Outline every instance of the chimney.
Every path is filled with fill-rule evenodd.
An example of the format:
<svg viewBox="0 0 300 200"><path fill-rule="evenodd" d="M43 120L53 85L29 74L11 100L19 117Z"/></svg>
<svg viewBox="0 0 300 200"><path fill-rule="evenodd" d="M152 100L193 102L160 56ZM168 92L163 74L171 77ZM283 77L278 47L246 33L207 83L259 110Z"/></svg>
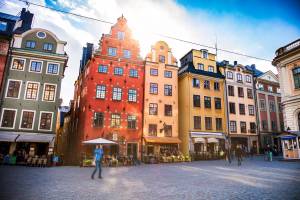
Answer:
<svg viewBox="0 0 300 200"><path fill-rule="evenodd" d="M33 18L34 14L30 13L30 11L26 11L26 10L24 7L21 12L19 21L21 22L21 25L17 28L15 32L19 34L20 34L27 31L31 29Z"/></svg>
<svg viewBox="0 0 300 200"><path fill-rule="evenodd" d="M235 66L239 63L237 61L234 61L234 66Z"/></svg>

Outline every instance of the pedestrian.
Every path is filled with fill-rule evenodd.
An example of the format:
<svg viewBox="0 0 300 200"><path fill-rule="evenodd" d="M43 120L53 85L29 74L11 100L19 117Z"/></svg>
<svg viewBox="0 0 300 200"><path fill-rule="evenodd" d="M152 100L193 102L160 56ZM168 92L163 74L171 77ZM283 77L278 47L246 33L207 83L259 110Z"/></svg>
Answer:
<svg viewBox="0 0 300 200"><path fill-rule="evenodd" d="M253 146L252 148L251 146L250 152L251 160L252 160L255 152L253 151L255 151Z"/></svg>
<svg viewBox="0 0 300 200"><path fill-rule="evenodd" d="M98 169L99 171L99 173L98 178L101 179L102 179L102 175L101 174L102 170L101 167L101 163L103 155L103 150L102 145L98 146L100 145L97 145L95 150L94 151L95 164L95 168L92 174L91 178L94 179L94 176Z"/></svg>
<svg viewBox="0 0 300 200"><path fill-rule="evenodd" d="M240 145L238 145L236 150L236 154L235 152L237 158L238 166L240 166L242 161L242 157L243 151Z"/></svg>
<svg viewBox="0 0 300 200"><path fill-rule="evenodd" d="M269 161L272 162L273 153L273 149L271 148L270 148L268 153L269 155Z"/></svg>

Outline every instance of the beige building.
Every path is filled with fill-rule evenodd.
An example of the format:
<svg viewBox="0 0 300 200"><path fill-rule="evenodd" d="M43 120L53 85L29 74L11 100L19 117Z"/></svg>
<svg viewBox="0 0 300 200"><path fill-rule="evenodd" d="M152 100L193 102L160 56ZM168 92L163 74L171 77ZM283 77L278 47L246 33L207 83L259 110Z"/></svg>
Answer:
<svg viewBox="0 0 300 200"><path fill-rule="evenodd" d="M228 61L224 61L219 64L225 67L227 96L227 105L229 133L232 148L234 148L239 144L247 147L248 151L253 147L258 152L258 137L256 129L256 113L254 96L253 81L253 77L252 72L247 69L243 65L239 64L235 61L232 66Z"/></svg>
<svg viewBox="0 0 300 200"><path fill-rule="evenodd" d="M145 65L145 79L144 102L143 144L143 155L157 155L165 153L167 151L171 152L178 149L180 141L178 138L178 87L177 83L178 79L177 77L178 73L177 60L173 55L167 43L160 41L151 47L151 52L147 55Z"/></svg>

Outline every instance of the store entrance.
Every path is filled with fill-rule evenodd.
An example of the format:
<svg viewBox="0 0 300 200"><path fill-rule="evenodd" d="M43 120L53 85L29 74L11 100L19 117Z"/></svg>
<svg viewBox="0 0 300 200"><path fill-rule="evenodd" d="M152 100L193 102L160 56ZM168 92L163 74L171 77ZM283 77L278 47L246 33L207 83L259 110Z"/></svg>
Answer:
<svg viewBox="0 0 300 200"><path fill-rule="evenodd" d="M130 156L131 155L135 158L137 158L137 143L128 143L127 146L127 156Z"/></svg>

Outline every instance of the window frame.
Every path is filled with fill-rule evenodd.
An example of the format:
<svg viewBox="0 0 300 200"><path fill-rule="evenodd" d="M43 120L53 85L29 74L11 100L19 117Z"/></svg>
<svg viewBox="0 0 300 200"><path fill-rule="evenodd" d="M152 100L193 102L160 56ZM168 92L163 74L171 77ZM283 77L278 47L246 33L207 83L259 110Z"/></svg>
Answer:
<svg viewBox="0 0 300 200"><path fill-rule="evenodd" d="M101 64L99 65L98 66L97 72L99 73L106 74L108 73L108 65L105 65ZM107 69L105 71L101 71L100 68L103 69Z"/></svg>
<svg viewBox="0 0 300 200"><path fill-rule="evenodd" d="M211 104L211 97L209 96L204 96L204 108L209 109L211 109L212 105ZM209 102L209 106L208 108L208 104L206 104L206 102ZM210 101L208 101L208 100L209 100Z"/></svg>
<svg viewBox="0 0 300 200"><path fill-rule="evenodd" d="M33 73L37 73L41 74L43 70L43 61L37 60L30 60L29 67L28 71ZM40 71L33 71L31 70L31 66L33 62L37 62L36 63L40 62L41 63L41 67Z"/></svg>
<svg viewBox="0 0 300 200"><path fill-rule="evenodd" d="M245 104L241 103L239 103L239 114L242 115L246 115L246 108ZM243 106L243 110L241 109ZM242 111L243 111L243 112L242 113Z"/></svg>
<svg viewBox="0 0 300 200"><path fill-rule="evenodd" d="M229 79L233 80L233 76L234 78L233 73L232 71L227 71L227 75L226 73L227 77L226 75L227 79ZM230 77L229 75L230 73Z"/></svg>
<svg viewBox="0 0 300 200"><path fill-rule="evenodd" d="M208 66L208 72L210 72L214 73L214 66Z"/></svg>
<svg viewBox="0 0 300 200"><path fill-rule="evenodd" d="M164 96L173 96L173 89L172 85L166 84L164 84Z"/></svg>
<svg viewBox="0 0 300 200"><path fill-rule="evenodd" d="M43 50L47 52L50 52L54 50L54 48L52 47L54 47L53 43L45 42L47 43L43 43ZM48 48L46 49L45 50L45 46L46 44ZM51 47L50 51L49 48L48 50L49 46L51 46Z"/></svg>
<svg viewBox="0 0 300 200"><path fill-rule="evenodd" d="M158 76L158 69L154 68L150 68L150 76ZM152 73L155 71L157 73Z"/></svg>
<svg viewBox="0 0 300 200"><path fill-rule="evenodd" d="M40 87L40 82L31 81L27 81L25 86L24 99L24 100L37 101L38 101L39 97ZM37 93L36 98L37 99L28 99L27 96L27 88L29 83L37 83L38 85Z"/></svg>
<svg viewBox="0 0 300 200"><path fill-rule="evenodd" d="M35 121L36 114L36 110L34 110L22 109L21 112L20 122L19 125L19 129L24 130L32 130L34 129ZM33 115L32 125L32 128L22 128L22 126L23 116L24 112L31 112L35 113Z"/></svg>
<svg viewBox="0 0 300 200"><path fill-rule="evenodd" d="M236 76L237 80L236 81L240 83L243 83L243 77L241 73L236 73ZM239 77L240 77L240 78L239 79Z"/></svg>
<svg viewBox="0 0 300 200"><path fill-rule="evenodd" d="M123 49L123 58L128 59L132 58L131 57L131 51L127 49ZM126 51L128 54L128 55L125 53Z"/></svg>
<svg viewBox="0 0 300 200"><path fill-rule="evenodd" d="M10 70L23 71L25 71L26 63L26 59L24 59L19 57L16 57L12 58L12 60ZM18 69L15 69L13 68L14 64L15 59L16 60L20 60L24 61L23 68L22 70Z"/></svg>
<svg viewBox="0 0 300 200"><path fill-rule="evenodd" d="M117 55L117 48L115 47L108 47L107 51L107 55L111 57L116 57ZM114 52L114 54L109 54L113 52ZM114 50L115 51L110 51L110 50Z"/></svg>
<svg viewBox="0 0 300 200"><path fill-rule="evenodd" d="M121 87L113 87L112 92L112 100L115 101L121 101L122 99L123 92ZM116 91L116 96L115 97L115 93ZM115 88L116 90L115 92L114 90ZM120 100L118 97L120 96ZM119 94L120 92L120 95Z"/></svg>
<svg viewBox="0 0 300 200"><path fill-rule="evenodd" d="M193 120L194 124L193 122L194 126L194 129L198 129L201 130L201 120L201 116L197 115L199 116L193 116ZM200 123L197 124L196 122L200 122ZM196 120L197 119L199 120Z"/></svg>
<svg viewBox="0 0 300 200"><path fill-rule="evenodd" d="M18 110L17 109L9 108L2 108L1 113L1 119L0 124L1 122L0 127L2 129L14 129L15 127L17 114ZM15 111L13 126L14 127L3 127L3 121L4 111L7 111L5 110Z"/></svg>
<svg viewBox="0 0 300 200"><path fill-rule="evenodd" d="M229 125L229 131L232 133L237 133L237 125L236 121L232 120L230 120ZM234 129L231 128L234 127Z"/></svg>
<svg viewBox="0 0 300 200"><path fill-rule="evenodd" d="M172 104L164 104L164 116L170 117L173 116L173 108ZM172 108L169 110L165 109L167 108ZM168 111L170 112L167 112Z"/></svg>
<svg viewBox="0 0 300 200"><path fill-rule="evenodd" d="M38 130L41 131L49 132L52 131L53 124L54 112L44 111L40 111L39 119ZM41 121L42 113L45 113L52 114L51 119L50 129L51 130L41 129L40 125L41 127Z"/></svg>
<svg viewBox="0 0 300 200"><path fill-rule="evenodd" d="M222 118L218 117L216 119L215 117L216 130L218 131L222 131L223 129L223 122Z"/></svg>
<svg viewBox="0 0 300 200"><path fill-rule="evenodd" d="M197 78L193 78L192 80L192 84L194 88L200 88L200 84L201 84L200 80ZM198 85L197 83L198 81Z"/></svg>
<svg viewBox="0 0 300 200"><path fill-rule="evenodd" d="M43 89L43 94L42 101L49 102L55 102L56 100L57 88L57 84L49 83L44 83L43 86L44 84ZM55 86L54 99L52 100L47 100L43 99L45 98L45 93L46 85L48 85Z"/></svg>
<svg viewBox="0 0 300 200"><path fill-rule="evenodd" d="M245 78L247 83L252 83L252 79L250 75L246 75Z"/></svg>
<svg viewBox="0 0 300 200"><path fill-rule="evenodd" d="M150 82L149 87L149 93L152 94L157 95L158 93L158 83L156 83ZM156 89L154 90L152 90L152 88ZM152 86L156 86L156 87L152 87Z"/></svg>
<svg viewBox="0 0 300 200"><path fill-rule="evenodd" d="M96 87L96 96L95 94L96 99L105 99L106 97L106 85L101 84L97 84ZM103 88L104 86L104 97L101 97L101 94L103 94L102 91L103 93Z"/></svg>
<svg viewBox="0 0 300 200"><path fill-rule="evenodd" d="M105 113L103 112L94 112L93 121L93 128L103 128L105 124L105 115L104 117ZM102 115L102 124L100 123L101 124L96 126L95 120L96 122L96 117L98 113L101 115Z"/></svg>
<svg viewBox="0 0 300 200"><path fill-rule="evenodd" d="M204 80L203 84L203 88L206 89L210 90L210 81L208 80Z"/></svg>
<svg viewBox="0 0 300 200"><path fill-rule="evenodd" d="M196 108L194 107L200 108L201 106L201 95L195 94L193 94L193 107ZM195 102L199 102L199 107L197 103L196 105ZM195 99L195 97L200 97L197 99ZM200 101L195 101L198 100Z"/></svg>
<svg viewBox="0 0 300 200"><path fill-rule="evenodd" d="M5 96L5 98L16 99L20 99L20 96L22 88L23 81L21 80L12 79L8 79L7 82ZM11 81L20 82L20 85L18 93L18 97L11 97L7 96L9 87L9 84Z"/></svg>
<svg viewBox="0 0 300 200"><path fill-rule="evenodd" d="M157 136L157 124L153 124L149 123L148 128L148 135L151 136ZM154 132L150 131L150 126L151 128L151 130L156 130Z"/></svg>
<svg viewBox="0 0 300 200"><path fill-rule="evenodd" d="M119 76L123 76L124 72L124 69L121 67L114 67L114 75ZM120 72L121 72L121 73L120 74Z"/></svg>
<svg viewBox="0 0 300 200"><path fill-rule="evenodd" d="M153 116L158 115L158 104L156 103L149 103L149 115L155 115ZM151 112L152 110L150 109L153 109L156 108L155 112Z"/></svg>
<svg viewBox="0 0 300 200"><path fill-rule="evenodd" d="M59 75L60 69L60 63L51 62L47 62L46 73L46 74L51 75ZM52 73L50 73L48 72L49 66L50 64L55 65L57 65L57 73L56 74Z"/></svg>
<svg viewBox="0 0 300 200"><path fill-rule="evenodd" d="M292 69L293 80L294 84L293 85L295 90L296 88L296 90L300 89L300 66L297 66Z"/></svg>
<svg viewBox="0 0 300 200"><path fill-rule="evenodd" d="M164 70L164 77L167 78L172 78L172 71L168 70ZM169 72L170 76L167 75Z"/></svg>
<svg viewBox="0 0 300 200"><path fill-rule="evenodd" d="M215 109L219 110L222 109L222 99L218 97L214 97ZM219 107L216 105L221 105Z"/></svg>
<svg viewBox="0 0 300 200"><path fill-rule="evenodd" d="M137 116L132 114L128 114L127 117L127 128L131 130L136 130L137 128ZM133 125L132 122L133 124L133 120L129 121L130 116L131 117L134 117L135 118L134 121L134 126L135 127L131 126L129 126L131 121L131 123L131 125L132 125Z"/></svg>
<svg viewBox="0 0 300 200"><path fill-rule="evenodd" d="M25 48L28 49L35 49L36 48L36 44L37 42L33 40L26 40L25 43ZM34 44L34 47L31 47L31 44L30 46L26 45L29 43Z"/></svg>
<svg viewBox="0 0 300 200"><path fill-rule="evenodd" d="M127 98L128 102L135 102L133 103L137 102L137 98L138 94L137 96L137 90L133 88L129 88L131 89L128 89L128 100ZM132 93L130 94L130 91L134 91L135 93L134 94ZM132 98L133 99L130 99L130 95L134 95Z"/></svg>
<svg viewBox="0 0 300 200"><path fill-rule="evenodd" d="M254 116L255 114L255 112L254 105L248 105L248 113L250 116ZM253 112L253 113L249 111L252 110Z"/></svg>
<svg viewBox="0 0 300 200"><path fill-rule="evenodd" d="M129 77L134 78L138 78L139 77L138 74L138 70L136 69L131 68L130 70L129 68ZM132 75L131 71L132 73L132 71L137 72Z"/></svg>
<svg viewBox="0 0 300 200"><path fill-rule="evenodd" d="M121 119L121 114L117 113L111 113L111 118L110 127L113 128L120 128L121 126L121 122L122 124ZM117 118L113 118L113 116L119 116ZM113 121L115 121L115 125L113 125Z"/></svg>
<svg viewBox="0 0 300 200"><path fill-rule="evenodd" d="M213 130L212 119L212 117L205 117L205 130ZM206 123L210 121L210 124ZM208 126L209 125L211 126Z"/></svg>

